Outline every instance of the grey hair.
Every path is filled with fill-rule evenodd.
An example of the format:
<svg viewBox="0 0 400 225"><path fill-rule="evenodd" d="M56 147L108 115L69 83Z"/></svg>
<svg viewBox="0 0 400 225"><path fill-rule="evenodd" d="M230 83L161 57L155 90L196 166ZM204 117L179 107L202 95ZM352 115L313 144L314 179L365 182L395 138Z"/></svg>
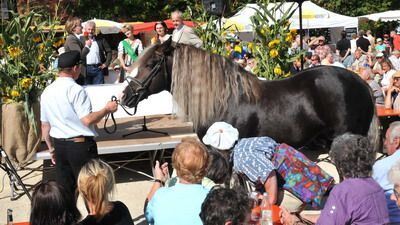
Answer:
<svg viewBox="0 0 400 225"><path fill-rule="evenodd" d="M375 161L376 153L370 142L367 137L362 136L356 134L346 133L335 138L331 146L329 154L334 162L340 175L346 178L361 178L370 177L372 170L372 166Z"/></svg>
<svg viewBox="0 0 400 225"><path fill-rule="evenodd" d="M400 138L400 121L395 121L390 124L388 129L390 130L389 136L389 140L391 144L393 142L395 138Z"/></svg>
<svg viewBox="0 0 400 225"><path fill-rule="evenodd" d="M400 160L398 160L391 168L388 173L388 178L391 183L394 184L400 185Z"/></svg>
<svg viewBox="0 0 400 225"><path fill-rule="evenodd" d="M92 20L88 21L85 23L85 29L87 27L91 27L96 28L96 23Z"/></svg>
<svg viewBox="0 0 400 225"><path fill-rule="evenodd" d="M177 15L181 20L182 18L182 14L183 14L180 10L176 10L171 13L171 18L173 15Z"/></svg>

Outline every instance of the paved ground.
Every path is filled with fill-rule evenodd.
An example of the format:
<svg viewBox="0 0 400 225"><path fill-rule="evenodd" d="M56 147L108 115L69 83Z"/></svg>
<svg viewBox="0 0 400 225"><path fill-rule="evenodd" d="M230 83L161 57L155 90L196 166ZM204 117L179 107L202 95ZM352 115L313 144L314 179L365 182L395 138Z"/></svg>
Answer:
<svg viewBox="0 0 400 225"><path fill-rule="evenodd" d="M116 190L113 199L122 201L127 205L134 220L135 224L139 224L142 225L147 224L144 219L143 214L143 207L145 198L152 184L152 182L148 178L121 168L116 170L116 182L117 180ZM13 210L14 221L18 222L25 221L29 221L30 207L30 201L26 195L21 196L19 199L12 201L10 199L11 194L8 177L4 171L0 169L0 177L1 181L0 188L0 224L6 224L6 212L8 208ZM40 171L36 171L26 175L30 171L25 170L21 170L17 173L22 177L25 184L35 184L43 179L43 180L54 179L54 170L50 169L44 172ZM143 171L147 173L151 173L150 165L148 161L134 162L127 166L131 169ZM130 154L119 154L117 159L115 156L102 158L108 161L122 160L133 156ZM86 214L86 210L83 205L83 201L79 198L78 203L78 207L84 217ZM44 161L37 161L27 167L31 168L35 168L42 165ZM49 166L50 162L45 160L45 167Z"/></svg>

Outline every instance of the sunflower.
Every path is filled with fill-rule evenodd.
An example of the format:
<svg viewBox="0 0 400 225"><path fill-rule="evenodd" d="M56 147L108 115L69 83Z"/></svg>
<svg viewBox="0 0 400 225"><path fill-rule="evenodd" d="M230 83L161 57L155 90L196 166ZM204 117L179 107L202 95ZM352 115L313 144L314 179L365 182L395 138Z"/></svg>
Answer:
<svg viewBox="0 0 400 225"><path fill-rule="evenodd" d="M279 53L278 52L276 49L272 49L272 51L271 49L269 53L270 57L274 58L278 56Z"/></svg>
<svg viewBox="0 0 400 225"><path fill-rule="evenodd" d="M36 36L33 38L33 42L38 43L41 41L41 37L40 36Z"/></svg>
<svg viewBox="0 0 400 225"><path fill-rule="evenodd" d="M275 39L273 40L268 43L268 47L271 48L273 48L281 42L277 39Z"/></svg>
<svg viewBox="0 0 400 225"><path fill-rule="evenodd" d="M10 46L6 49L8 50L8 54L9 54L11 58L15 58L21 55L22 54L22 50L19 47L15 46Z"/></svg>
<svg viewBox="0 0 400 225"><path fill-rule="evenodd" d="M281 67L278 65L276 66L275 66L274 70L274 74L279 75L283 74L282 73Z"/></svg>
<svg viewBox="0 0 400 225"><path fill-rule="evenodd" d="M292 35L290 34L288 34L285 39L286 42L291 42L293 39Z"/></svg>
<svg viewBox="0 0 400 225"><path fill-rule="evenodd" d="M25 78L21 80L20 83L21 87L25 89L27 89L31 86L32 82L32 79L30 78Z"/></svg>
<svg viewBox="0 0 400 225"><path fill-rule="evenodd" d="M16 98L20 96L20 92L16 90L12 90L10 94L12 97Z"/></svg>

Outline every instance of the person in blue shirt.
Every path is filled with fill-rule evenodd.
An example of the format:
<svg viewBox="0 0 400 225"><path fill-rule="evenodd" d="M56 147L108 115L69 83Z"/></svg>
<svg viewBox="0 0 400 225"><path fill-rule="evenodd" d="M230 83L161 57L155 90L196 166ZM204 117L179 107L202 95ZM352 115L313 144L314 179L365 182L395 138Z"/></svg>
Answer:
<svg viewBox="0 0 400 225"><path fill-rule="evenodd" d="M154 170L155 181L147 197L148 203L145 212L146 219L149 224L160 225L203 225L199 216L201 210L201 206L209 191L209 190L200 184L207 171L208 159L207 151L205 146L194 138L184 138L180 144L178 144L173 153L172 158L173 166L177 173L180 182L171 187L162 187L169 176L168 167L168 162L161 165L157 160Z"/></svg>
<svg viewBox="0 0 400 225"><path fill-rule="evenodd" d="M373 172L372 176L377 183L382 187L385 192L386 201L389 212L389 216L391 224L400 224L400 210L397 206L395 202L391 200L391 196L393 193L394 184L389 181L388 176L389 171L396 162L400 160L400 150L399 152L400 144L400 121L396 121L391 123L386 133L385 138L384 146L387 151L388 156L380 160L376 161L373 167Z"/></svg>

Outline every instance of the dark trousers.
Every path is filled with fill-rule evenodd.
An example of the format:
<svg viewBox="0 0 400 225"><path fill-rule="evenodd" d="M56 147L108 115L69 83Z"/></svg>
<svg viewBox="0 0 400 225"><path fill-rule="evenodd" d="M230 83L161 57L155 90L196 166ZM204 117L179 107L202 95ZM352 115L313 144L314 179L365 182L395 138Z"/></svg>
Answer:
<svg viewBox="0 0 400 225"><path fill-rule="evenodd" d="M70 197L75 197L75 193L77 185L77 180L81 167L92 158L96 158L98 155L97 150L97 146L96 142L92 139L84 142L78 143L71 141L62 141L58 139L54 139L56 159L56 179L57 183L64 187L67 192L72 196Z"/></svg>
<svg viewBox="0 0 400 225"><path fill-rule="evenodd" d="M99 68L100 64L96 65L87 65L86 68L86 74L85 83L86 85L95 84L104 84L104 77L103 70Z"/></svg>

